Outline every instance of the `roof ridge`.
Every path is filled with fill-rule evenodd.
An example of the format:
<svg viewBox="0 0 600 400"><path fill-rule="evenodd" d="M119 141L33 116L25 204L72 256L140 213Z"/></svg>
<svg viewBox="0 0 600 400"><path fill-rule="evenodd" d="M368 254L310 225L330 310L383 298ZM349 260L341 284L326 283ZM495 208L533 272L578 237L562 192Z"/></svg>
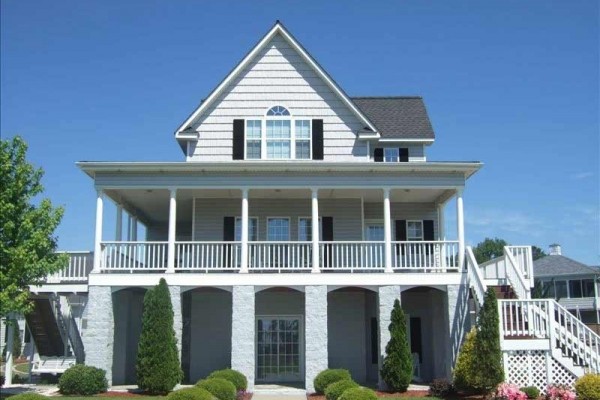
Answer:
<svg viewBox="0 0 600 400"><path fill-rule="evenodd" d="M423 99L423 96L414 95L412 96L350 96L351 99Z"/></svg>

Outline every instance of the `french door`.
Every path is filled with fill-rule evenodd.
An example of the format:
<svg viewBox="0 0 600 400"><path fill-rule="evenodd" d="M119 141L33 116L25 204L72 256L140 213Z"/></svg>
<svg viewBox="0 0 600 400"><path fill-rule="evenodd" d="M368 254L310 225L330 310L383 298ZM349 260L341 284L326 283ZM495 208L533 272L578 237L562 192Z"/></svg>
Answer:
<svg viewBox="0 0 600 400"><path fill-rule="evenodd" d="M256 379L260 382L297 382L303 380L303 362L302 321L301 317L262 316L257 318L256 357Z"/></svg>

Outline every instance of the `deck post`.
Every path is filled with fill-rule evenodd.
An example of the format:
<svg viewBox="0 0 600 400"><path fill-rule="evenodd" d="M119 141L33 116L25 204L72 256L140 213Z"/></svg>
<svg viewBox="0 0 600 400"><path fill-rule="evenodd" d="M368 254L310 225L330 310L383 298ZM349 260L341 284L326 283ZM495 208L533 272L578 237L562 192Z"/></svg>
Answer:
<svg viewBox="0 0 600 400"><path fill-rule="evenodd" d="M385 273L393 273L392 262L392 257L391 234L391 216L390 193L390 188L384 188L383 191L384 213L384 238L385 242L384 246L385 262Z"/></svg>
<svg viewBox="0 0 600 400"><path fill-rule="evenodd" d="M242 188L242 199L241 222L241 252L240 269L240 273L248 273L248 259L249 225L249 203L248 205L249 190L246 188Z"/></svg>
<svg viewBox="0 0 600 400"><path fill-rule="evenodd" d="M103 216L103 204L104 196L103 189L97 187L96 219L95 232L94 261L93 268L92 272L96 273L100 273L101 249Z"/></svg>
<svg viewBox="0 0 600 400"><path fill-rule="evenodd" d="M319 227L319 216L318 193L318 189L313 188L311 191L312 219L311 217L312 231L312 273L320 273L319 262L320 264L319 247L320 236Z"/></svg>
<svg viewBox="0 0 600 400"><path fill-rule="evenodd" d="M177 189L173 188L168 189L170 193L169 208L169 215L168 236L168 240L167 273L175 273L175 250L176 228L176 197Z"/></svg>
<svg viewBox="0 0 600 400"><path fill-rule="evenodd" d="M463 188L457 188L456 193L457 220L457 233L459 244L459 261L458 265L459 271L463 271L464 267L465 247L464 219L463 200Z"/></svg>
<svg viewBox="0 0 600 400"><path fill-rule="evenodd" d="M13 356L14 333L14 328L13 324L17 324L17 320L12 318L12 313L7 316L6 321L7 331L6 352L5 375L5 386L12 386L13 370L13 362L14 354Z"/></svg>

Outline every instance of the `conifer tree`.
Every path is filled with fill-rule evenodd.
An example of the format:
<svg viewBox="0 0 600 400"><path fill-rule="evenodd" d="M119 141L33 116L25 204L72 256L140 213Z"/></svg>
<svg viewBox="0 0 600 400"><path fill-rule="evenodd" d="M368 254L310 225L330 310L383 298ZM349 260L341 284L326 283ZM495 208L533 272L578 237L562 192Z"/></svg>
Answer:
<svg viewBox="0 0 600 400"><path fill-rule="evenodd" d="M386 347L386 353L381 372L382 378L391 390L405 392L411 382L413 373L412 358L407 337L406 320L405 315L401 307L398 299L395 299L394 306L391 315L391 322L389 326L390 334L390 339Z"/></svg>
<svg viewBox="0 0 600 400"><path fill-rule="evenodd" d="M485 393L493 389L504 380L504 375L502 357L500 342L499 323L498 304L494 290L490 287L485 294L484 303L479 313L477 324L477 331L474 348L476 356L473 361L474 389Z"/></svg>
<svg viewBox="0 0 600 400"><path fill-rule="evenodd" d="M172 390L174 386L180 382L183 376L178 354L177 343L173 326L174 315L168 287L165 280L161 278L160 283L155 287L147 291L144 300L142 323L142 330L139 342L136 367L137 381L139 388L153 394L163 394Z"/></svg>
<svg viewBox="0 0 600 400"><path fill-rule="evenodd" d="M473 373L474 369L473 365L476 357L475 351L476 329L474 326L466 336L466 337L461 347L453 373L453 381L454 385L458 390L471 391L473 387Z"/></svg>

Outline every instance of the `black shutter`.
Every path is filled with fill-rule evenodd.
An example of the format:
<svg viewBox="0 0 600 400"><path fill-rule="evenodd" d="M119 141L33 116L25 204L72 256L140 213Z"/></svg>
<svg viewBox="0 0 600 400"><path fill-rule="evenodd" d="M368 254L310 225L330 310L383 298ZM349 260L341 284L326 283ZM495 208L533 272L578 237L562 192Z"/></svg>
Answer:
<svg viewBox="0 0 600 400"><path fill-rule="evenodd" d="M324 150L323 127L323 119L312 119L312 160L324 160Z"/></svg>
<svg viewBox="0 0 600 400"><path fill-rule="evenodd" d="M333 217L321 217L322 231L322 241L334 241L333 232ZM321 255L323 262L325 267L331 267L331 262L333 250L333 244L328 244L323 247L324 254Z"/></svg>
<svg viewBox="0 0 600 400"><path fill-rule="evenodd" d="M233 124L233 160L244 160L244 147L245 135L244 128L245 128L243 119L234 119Z"/></svg>
<svg viewBox="0 0 600 400"><path fill-rule="evenodd" d="M374 151L374 161L377 162L383 162L384 160L384 149L382 148L375 148Z"/></svg>
<svg viewBox="0 0 600 400"><path fill-rule="evenodd" d="M409 155L408 148L399 148L399 161L402 162L408 162L409 160Z"/></svg>
<svg viewBox="0 0 600 400"><path fill-rule="evenodd" d="M395 223L395 240L398 241L407 241L406 220L396 220ZM396 246L396 254L400 255L400 254L404 255L405 251L405 246L407 245L402 244Z"/></svg>
<svg viewBox="0 0 600 400"><path fill-rule="evenodd" d="M224 217L223 240L227 242L233 242L235 239L235 217ZM224 268L228 268L232 267L232 259L233 245L229 244L224 245L225 257L223 257Z"/></svg>
<svg viewBox="0 0 600 400"><path fill-rule="evenodd" d="M424 220L423 223L423 237L424 241L431 241L435 240L434 237L434 221L432 220ZM433 245L431 244L427 244L429 245L425 245L425 248L426 254L433 254Z"/></svg>

